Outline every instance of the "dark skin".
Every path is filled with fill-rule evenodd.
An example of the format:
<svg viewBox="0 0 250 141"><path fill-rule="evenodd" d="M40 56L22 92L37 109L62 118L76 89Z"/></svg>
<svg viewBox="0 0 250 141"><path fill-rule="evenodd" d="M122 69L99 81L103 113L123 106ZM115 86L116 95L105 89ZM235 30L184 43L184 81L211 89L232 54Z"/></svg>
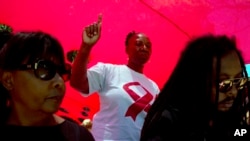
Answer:
<svg viewBox="0 0 250 141"><path fill-rule="evenodd" d="M148 37L145 34L139 33L134 35L129 39L129 43L127 47L126 48L126 52L128 55L129 59L127 65L128 67L137 72L142 73L143 73L143 69L145 64L149 59L151 55L152 50L152 46L150 41Z"/></svg>
<svg viewBox="0 0 250 141"><path fill-rule="evenodd" d="M88 60L92 47L96 44L99 39L101 35L101 29L102 15L99 15L97 22L95 22L87 26L83 29L82 39L82 43L80 48L74 61L72 67L72 72L70 80L70 85L76 89L84 93L89 93L89 88L87 76L87 66Z"/></svg>
<svg viewBox="0 0 250 141"><path fill-rule="evenodd" d="M92 48L97 42L100 38L101 34L102 16L103 15L99 15L98 20L95 22L87 26L83 29L82 40L82 44L76 57L72 66L72 73L70 81L71 86L80 91L84 93L89 93L89 88L87 74L87 65L89 56ZM135 71L139 73L143 73L143 69L145 64L149 59L151 55L152 48L151 47L151 43L149 39L145 34L139 33L134 35L129 39L129 40L128 46L126 46L126 52L129 58L127 65L130 68Z"/></svg>

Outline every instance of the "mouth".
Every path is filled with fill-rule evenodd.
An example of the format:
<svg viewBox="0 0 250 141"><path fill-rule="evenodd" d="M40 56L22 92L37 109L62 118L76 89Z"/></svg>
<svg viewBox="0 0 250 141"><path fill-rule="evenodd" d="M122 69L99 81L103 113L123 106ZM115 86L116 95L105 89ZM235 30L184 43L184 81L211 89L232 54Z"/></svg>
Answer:
<svg viewBox="0 0 250 141"><path fill-rule="evenodd" d="M140 55L144 55L148 56L149 54L149 52L145 51L140 51L139 53Z"/></svg>
<svg viewBox="0 0 250 141"><path fill-rule="evenodd" d="M233 103L233 101L227 101L223 103L222 102L223 106L228 108L232 107Z"/></svg>
<svg viewBox="0 0 250 141"><path fill-rule="evenodd" d="M49 96L51 97L47 97L46 100L51 100L58 101L62 101L63 97L61 96Z"/></svg>
<svg viewBox="0 0 250 141"><path fill-rule="evenodd" d="M146 53L146 54L150 53L146 50L141 50L138 52L142 53Z"/></svg>

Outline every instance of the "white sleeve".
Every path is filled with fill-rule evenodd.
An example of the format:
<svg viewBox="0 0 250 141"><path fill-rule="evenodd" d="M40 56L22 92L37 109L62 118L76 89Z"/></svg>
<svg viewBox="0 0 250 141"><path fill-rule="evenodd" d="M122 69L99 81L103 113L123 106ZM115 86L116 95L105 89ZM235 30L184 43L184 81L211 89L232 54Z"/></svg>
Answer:
<svg viewBox="0 0 250 141"><path fill-rule="evenodd" d="M98 92L102 90L104 84L105 78L105 68L106 68L104 63L100 63L100 62L88 69L87 74L89 86L89 94L96 92Z"/></svg>

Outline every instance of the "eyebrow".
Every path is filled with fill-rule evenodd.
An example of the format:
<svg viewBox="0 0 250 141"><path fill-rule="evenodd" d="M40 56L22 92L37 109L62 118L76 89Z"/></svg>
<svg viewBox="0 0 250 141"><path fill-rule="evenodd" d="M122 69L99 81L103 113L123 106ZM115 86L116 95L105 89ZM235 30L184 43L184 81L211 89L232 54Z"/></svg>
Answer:
<svg viewBox="0 0 250 141"><path fill-rule="evenodd" d="M229 75L225 73L221 73L220 76L220 77L225 76L225 77L229 77ZM235 75L236 76L238 76L243 74L243 72L240 72Z"/></svg>

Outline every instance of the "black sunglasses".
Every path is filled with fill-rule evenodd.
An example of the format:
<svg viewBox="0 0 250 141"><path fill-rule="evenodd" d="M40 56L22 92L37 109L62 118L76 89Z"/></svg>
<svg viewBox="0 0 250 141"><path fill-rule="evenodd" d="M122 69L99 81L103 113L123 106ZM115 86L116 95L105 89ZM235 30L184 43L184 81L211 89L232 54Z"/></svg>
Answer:
<svg viewBox="0 0 250 141"><path fill-rule="evenodd" d="M225 93L231 90L234 84L238 90L239 90L243 89L248 80L248 78L244 77L241 78L229 79L221 81L219 84L219 91Z"/></svg>
<svg viewBox="0 0 250 141"><path fill-rule="evenodd" d="M51 80L56 74L57 73L61 76L64 81L65 81L69 80L71 71L71 66L70 64L66 64L63 66L56 66L53 62L46 60L37 60L35 63L31 64L24 64L19 66L18 69L20 70L24 70L33 69L36 77L42 80Z"/></svg>

